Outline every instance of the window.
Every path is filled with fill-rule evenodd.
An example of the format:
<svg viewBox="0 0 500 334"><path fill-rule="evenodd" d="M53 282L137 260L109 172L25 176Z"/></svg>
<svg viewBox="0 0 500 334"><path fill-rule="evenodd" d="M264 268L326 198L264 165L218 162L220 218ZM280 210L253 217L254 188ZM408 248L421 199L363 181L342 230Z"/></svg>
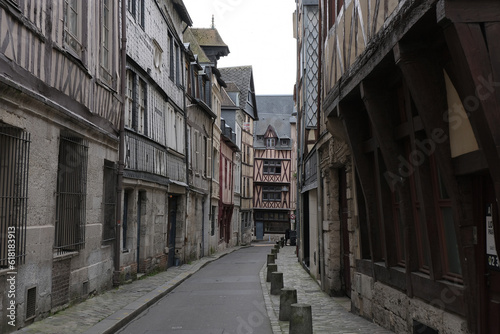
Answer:
<svg viewBox="0 0 500 334"><path fill-rule="evenodd" d="M281 175L281 161L279 160L264 160L263 167L263 174L276 174Z"/></svg>
<svg viewBox="0 0 500 334"><path fill-rule="evenodd" d="M181 84L180 75L180 51L179 46L176 42L175 44L175 59L176 57L175 64L175 74L176 84L179 85Z"/></svg>
<svg viewBox="0 0 500 334"><path fill-rule="evenodd" d="M66 45L70 51L74 52L76 56L81 57L83 48L82 37L82 27L83 25L82 20L83 16L82 9L82 0L65 0L64 7L64 40Z"/></svg>
<svg viewBox="0 0 500 334"><path fill-rule="evenodd" d="M14 266L24 263L26 240L27 210L28 182L28 167L29 157L30 135L19 128L11 127L5 124L0 123L0 150L1 154L0 165L0 203L0 268L10 268L13 263L9 261L15 260Z"/></svg>
<svg viewBox="0 0 500 334"><path fill-rule="evenodd" d="M117 176L115 164L113 161L104 160L104 166L103 183L104 187L103 200L104 217L103 230L103 241L115 240L115 225L116 217L115 213L116 205L116 186Z"/></svg>
<svg viewBox="0 0 500 334"><path fill-rule="evenodd" d="M168 36L169 46L169 77L173 82L174 78L175 67L174 48L174 42L173 37L169 32Z"/></svg>
<svg viewBox="0 0 500 334"><path fill-rule="evenodd" d="M212 164L212 147L211 140L210 138L206 138L206 144L205 142L206 148L205 150L207 154L206 161L206 177L210 178L212 175L212 170L211 172Z"/></svg>
<svg viewBox="0 0 500 334"><path fill-rule="evenodd" d="M127 70L126 75L126 80L127 84L126 91L126 100L125 117L124 121L125 123L125 127L130 128L135 128L134 123L133 111L134 109L134 91L135 87L134 82L134 73L129 70Z"/></svg>
<svg viewBox="0 0 500 334"><path fill-rule="evenodd" d="M275 147L276 143L276 139L274 138L267 138L266 141L266 147L270 148Z"/></svg>
<svg viewBox="0 0 500 334"><path fill-rule="evenodd" d="M137 131L143 134L147 134L147 124L146 120L147 114L146 115L147 99L147 87L145 81L139 79L138 87L137 110Z"/></svg>
<svg viewBox="0 0 500 334"><path fill-rule="evenodd" d="M86 201L88 145L86 141L76 137L62 135L60 139L57 181L57 190L55 232L55 242L54 247L59 254L69 251L77 251L84 248L85 238L85 221L86 217L85 213Z"/></svg>
<svg viewBox="0 0 500 334"><path fill-rule="evenodd" d="M137 22L138 22L140 26L144 28L144 0L128 0L127 2L127 6L128 10L132 15L136 21Z"/></svg>
<svg viewBox="0 0 500 334"><path fill-rule="evenodd" d="M129 70L126 79L127 83L126 94L125 127L129 128L146 135L147 133L147 85L145 81L139 78L136 74Z"/></svg>
<svg viewBox="0 0 500 334"><path fill-rule="evenodd" d="M112 17L113 9L112 11L113 2L109 0L102 0L101 17L101 75L104 81L111 84L112 78L111 62L112 28Z"/></svg>
<svg viewBox="0 0 500 334"><path fill-rule="evenodd" d="M263 195L263 201L281 201L281 191L282 187L280 186L264 186L262 191Z"/></svg>

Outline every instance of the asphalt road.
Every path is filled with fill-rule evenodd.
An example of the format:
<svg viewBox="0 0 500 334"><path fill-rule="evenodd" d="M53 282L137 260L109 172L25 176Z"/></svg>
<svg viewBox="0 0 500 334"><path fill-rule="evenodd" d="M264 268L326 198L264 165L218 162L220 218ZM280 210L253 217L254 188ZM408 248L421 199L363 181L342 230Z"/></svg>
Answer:
<svg viewBox="0 0 500 334"><path fill-rule="evenodd" d="M264 302L259 276L259 272L266 261L271 245L261 245L241 249L207 265L185 281L170 293L117 333L124 334L157 334L162 333L185 334L268 334L272 333Z"/></svg>

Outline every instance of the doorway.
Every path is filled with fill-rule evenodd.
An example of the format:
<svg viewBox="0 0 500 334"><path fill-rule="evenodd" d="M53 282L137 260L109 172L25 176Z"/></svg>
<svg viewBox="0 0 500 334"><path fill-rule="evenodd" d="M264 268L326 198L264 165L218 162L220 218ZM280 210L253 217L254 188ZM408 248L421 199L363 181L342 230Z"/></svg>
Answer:
<svg viewBox="0 0 500 334"><path fill-rule="evenodd" d="M177 202L177 197L169 195L168 204L168 210L169 210L167 231L168 235L167 240L168 240L167 244L168 249L167 268L175 265L175 248L176 234Z"/></svg>
<svg viewBox="0 0 500 334"><path fill-rule="evenodd" d="M256 239L259 240L263 240L264 232L264 223L262 221L258 221L254 224L256 224Z"/></svg>
<svg viewBox="0 0 500 334"><path fill-rule="evenodd" d="M478 237L477 260L477 280L479 284L480 298L480 306L478 311L479 323L480 328L479 333L500 333L500 265L497 251L499 247L495 243L495 233L499 233L499 231L494 231L493 225L497 223L499 218L495 194L492 179L488 176L480 176L474 184L478 187L474 190L476 201L475 220L477 225Z"/></svg>
<svg viewBox="0 0 500 334"><path fill-rule="evenodd" d="M309 213L309 193L305 192L303 195L303 202L302 200L303 206L303 262L308 269L310 266L310 225L309 220L310 222Z"/></svg>
<svg viewBox="0 0 500 334"><path fill-rule="evenodd" d="M342 273L343 282L345 293L350 299L351 295L351 287L350 264L350 246L348 226L348 214L347 191L346 171L344 167L338 170L339 186L339 192L338 196L339 206L339 214L341 226L340 232L341 234L341 241L342 245L341 249Z"/></svg>

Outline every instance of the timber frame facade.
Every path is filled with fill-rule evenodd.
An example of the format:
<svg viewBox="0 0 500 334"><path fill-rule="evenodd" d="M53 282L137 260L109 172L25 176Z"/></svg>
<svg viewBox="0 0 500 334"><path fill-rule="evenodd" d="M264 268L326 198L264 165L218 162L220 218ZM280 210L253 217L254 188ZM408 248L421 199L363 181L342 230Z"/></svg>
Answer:
<svg viewBox="0 0 500 334"><path fill-rule="evenodd" d="M254 137L254 170L253 206L255 222L255 235L257 240L265 240L269 234L284 234L286 229L291 229L291 218L295 212L292 200L296 196L292 194L295 189L292 185L292 160L295 156L292 151L294 144L292 140L291 125L295 123L293 96L285 95L257 96L257 103L259 110L259 120L255 122Z"/></svg>
<svg viewBox="0 0 500 334"><path fill-rule="evenodd" d="M320 2L322 41L322 111L329 130L334 137L349 142L355 170L348 182L353 185L355 205L349 209L353 228L351 240L357 247L350 263L352 310L396 332L408 333L426 330L430 333L500 333L500 269L497 250L500 243L499 202L500 192L500 61L500 3L496 1L429 0L421 1L392 1L324 0Z"/></svg>
<svg viewBox="0 0 500 334"><path fill-rule="evenodd" d="M94 293L98 293L110 288L113 280L114 249L117 198L116 185L120 122L123 104L123 89L118 76L123 65L120 59L120 8L117 2L108 1L76 2L76 7L70 7L67 1L25 1L1 0L0 5L0 246L0 291L9 292L8 277L15 276L15 296L10 298L4 292L0 307L0 332L7 333L40 319ZM8 251L12 242L7 239L15 240L15 255L13 259ZM6 308L15 302L15 318Z"/></svg>

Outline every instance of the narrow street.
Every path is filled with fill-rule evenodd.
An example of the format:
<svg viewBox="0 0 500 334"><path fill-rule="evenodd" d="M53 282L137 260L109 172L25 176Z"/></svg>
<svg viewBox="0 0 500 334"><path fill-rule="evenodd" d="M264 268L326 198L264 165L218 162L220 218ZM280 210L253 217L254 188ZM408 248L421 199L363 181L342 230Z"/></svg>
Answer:
<svg viewBox="0 0 500 334"><path fill-rule="evenodd" d="M268 246L243 248L207 265L187 280L117 333L144 333L209 334L258 333L267 334L272 333L264 302L259 276L259 272L266 261L266 254L270 251Z"/></svg>

